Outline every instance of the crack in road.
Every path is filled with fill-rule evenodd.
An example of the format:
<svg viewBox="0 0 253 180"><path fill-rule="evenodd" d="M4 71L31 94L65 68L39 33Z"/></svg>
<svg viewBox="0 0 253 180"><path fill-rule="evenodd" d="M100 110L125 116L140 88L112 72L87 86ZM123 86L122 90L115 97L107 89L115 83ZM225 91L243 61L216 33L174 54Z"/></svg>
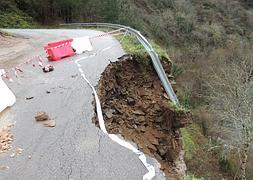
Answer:
<svg viewBox="0 0 253 180"><path fill-rule="evenodd" d="M8 179L47 179L103 179L117 180L124 173L123 179L137 179L141 178L145 170L137 158L129 152L124 150L116 144L111 142L91 121L94 109L92 103L93 98L92 93L88 86L82 82L80 74L77 78L72 78L71 75L76 72L74 60L70 59L65 61L65 63L55 62L49 62L55 65L55 71L48 74L39 74L39 70L29 68L28 66L24 67L24 74L22 78L15 80L20 82L20 84L14 83L10 84L10 88L14 91L17 97L17 103L14 108L17 117L21 116L18 121L19 124L16 128L15 136L19 136L18 141L29 154L33 157L28 160L26 152L20 158L14 159L6 158L2 160L14 167L2 175ZM107 59L116 59L124 53L117 41L111 38L100 39L93 44L95 49L101 49L115 43L118 45L109 52L99 56L93 56L84 61L85 72L88 77L92 79L92 84L97 84L100 75L108 63ZM42 47L45 42L57 38L63 38L61 34L65 33L66 37L69 30L10 30L26 35L32 32L30 41L35 44L37 48ZM30 122L31 116L42 108L54 116L57 124L55 128L49 129ZM76 30L72 30L68 36L87 36L87 32L91 34L98 33L94 31L81 30L77 32ZM35 100L29 102L22 100L32 94L37 94ZM41 37L41 40L35 43L33 37ZM49 96L44 95L46 90L52 91ZM45 83L40 83L45 79ZM132 173L126 173L127 170Z"/></svg>
<svg viewBox="0 0 253 180"><path fill-rule="evenodd" d="M100 153L101 142L102 136L99 130L97 132L98 137L99 135L98 144L98 153Z"/></svg>

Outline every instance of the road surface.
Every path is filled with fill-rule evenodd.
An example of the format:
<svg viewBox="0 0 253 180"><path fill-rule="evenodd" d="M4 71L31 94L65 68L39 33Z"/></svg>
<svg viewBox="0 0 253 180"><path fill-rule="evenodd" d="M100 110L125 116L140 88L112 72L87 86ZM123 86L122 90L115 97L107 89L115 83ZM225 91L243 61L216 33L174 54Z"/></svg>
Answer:
<svg viewBox="0 0 253 180"><path fill-rule="evenodd" d="M4 116L10 122L16 122L12 130L14 136L13 149L18 148L22 148L24 152L12 158L9 154L0 154L0 165L6 165L10 170L0 171L0 177L12 180L18 179L23 180L31 179L48 180L62 180L66 179L79 180L133 180L142 179L142 177L147 171L136 155L112 141L106 136L93 124L91 119L94 115L94 111L92 91L79 74L74 60L78 58L88 56L87 53L60 61L50 63L56 67L54 71L46 74L38 67L33 68L31 64L23 67L24 73L18 79L14 78L14 83L7 83L17 97L17 102ZM15 59L15 51L11 56L13 61L8 64L18 63L43 52L43 45L50 41L54 41L70 37L91 36L99 34L100 32L89 30L65 30L4 30L25 38L28 44L27 49L23 49ZM103 37L92 41L94 51L100 50L109 46L114 45L112 49L99 53L94 57L88 58L80 62L87 77L93 85L97 84L101 74L110 61L115 61L124 53L118 41L111 37ZM56 121L56 128L48 128L35 121L34 116L39 111L46 111L52 119ZM30 100L26 100L27 97L35 97ZM158 177L154 179L162 179Z"/></svg>

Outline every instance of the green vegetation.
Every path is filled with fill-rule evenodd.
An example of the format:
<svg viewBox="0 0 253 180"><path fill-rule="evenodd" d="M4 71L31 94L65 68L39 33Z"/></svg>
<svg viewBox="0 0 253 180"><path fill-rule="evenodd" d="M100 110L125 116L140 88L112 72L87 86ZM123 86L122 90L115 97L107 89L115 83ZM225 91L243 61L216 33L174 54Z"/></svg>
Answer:
<svg viewBox="0 0 253 180"><path fill-rule="evenodd" d="M6 0L0 2L0 27L30 27L35 21L42 25L56 25L57 23L82 22L109 22L127 25L139 30L147 37L157 42L160 46L152 42L152 45L161 58L166 56L169 60L167 52L173 61L172 68L172 75L176 78L178 86L177 89L181 105L180 108L171 103L170 106L180 113L180 111L187 112L190 108L194 114L194 123L188 128L182 129L182 133L184 144L186 151L186 162L190 173L206 179L221 179L224 177L233 178L235 170L229 161L220 158L223 151L219 150L206 151L211 146L215 145L215 141L208 145L209 137L223 138L226 134L213 126L217 121L218 115L209 113L207 107L211 106L211 101L206 97L210 91L204 84L211 81L207 77L210 67L215 67L218 72L223 70L220 64L223 62L230 62L233 60L241 61L248 56L252 61L253 53L252 49L253 41L253 13L252 9L253 5L252 0L138 0L46 0L42 1L20 0ZM147 57L147 53L140 43L132 36L126 35L122 41L122 45L127 53L137 55L143 57ZM248 174L249 178L253 176L252 169L253 157L249 156ZM239 164L239 158L233 158L233 164ZM199 113L197 109L204 109L204 112ZM200 156L193 156L197 153Z"/></svg>
<svg viewBox="0 0 253 180"><path fill-rule="evenodd" d="M147 57L148 55L148 53L143 46L137 39L137 38L131 35L127 35L125 36L119 36L118 39L121 43L123 48L126 52L127 53L131 55L136 55L140 57ZM162 57L168 58L168 55L165 49L163 49L163 48L152 41L151 40L151 44L154 49L157 53L160 58L164 58Z"/></svg>
<svg viewBox="0 0 253 180"><path fill-rule="evenodd" d="M183 177L183 180L203 180L203 178L199 178L193 175L187 175Z"/></svg>
<svg viewBox="0 0 253 180"><path fill-rule="evenodd" d="M178 105L170 101L169 100L168 105L173 111L174 111L178 113L185 113L190 112L190 109L188 109L182 105L183 104Z"/></svg>
<svg viewBox="0 0 253 180"><path fill-rule="evenodd" d="M10 12L8 13L0 13L0 19L1 19L0 23L0 27L5 28L31 28L33 26L32 19L32 18L22 13Z"/></svg>
<svg viewBox="0 0 253 180"><path fill-rule="evenodd" d="M9 0L11 1L1 1L0 4L0 19L1 19L0 23L0 27L3 28L29 28L33 26L34 24L32 18L30 17L25 13L19 9L17 7L15 3L16 2Z"/></svg>
<svg viewBox="0 0 253 180"><path fill-rule="evenodd" d="M186 109L190 109L192 108L191 101L191 92L189 88L187 87L182 87L181 91L179 93L179 99L182 106Z"/></svg>
<svg viewBox="0 0 253 180"><path fill-rule="evenodd" d="M172 70L171 68L172 74L175 78L175 79L180 76L183 72L183 69L175 63L172 64Z"/></svg>
<svg viewBox="0 0 253 180"><path fill-rule="evenodd" d="M183 142L183 146L185 153L185 158L189 160L191 160L195 156L197 151L199 147L197 143L194 140L194 134L193 136L194 131L198 132L198 129L192 125L190 127L184 128L181 129L182 140Z"/></svg>

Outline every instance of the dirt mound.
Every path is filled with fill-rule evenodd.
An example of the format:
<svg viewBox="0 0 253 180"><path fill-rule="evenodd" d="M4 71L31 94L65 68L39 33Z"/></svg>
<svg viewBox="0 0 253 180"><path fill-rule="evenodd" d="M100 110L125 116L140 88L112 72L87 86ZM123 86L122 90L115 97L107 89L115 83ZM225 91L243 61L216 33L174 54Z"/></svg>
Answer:
<svg viewBox="0 0 253 180"><path fill-rule="evenodd" d="M143 60L137 57L124 57L119 61L111 64L107 67L100 80L98 88L98 93L101 99L101 102L107 128L110 133L121 134L127 139L136 143L141 150L155 158L160 162L165 173L171 178L177 179L178 175L175 169L175 160L176 162L182 149L182 145L180 139L180 134L178 130L186 125L191 118L191 114L189 113L174 110L170 107L168 98L153 67L148 60ZM166 73L170 75L171 63L163 61Z"/></svg>

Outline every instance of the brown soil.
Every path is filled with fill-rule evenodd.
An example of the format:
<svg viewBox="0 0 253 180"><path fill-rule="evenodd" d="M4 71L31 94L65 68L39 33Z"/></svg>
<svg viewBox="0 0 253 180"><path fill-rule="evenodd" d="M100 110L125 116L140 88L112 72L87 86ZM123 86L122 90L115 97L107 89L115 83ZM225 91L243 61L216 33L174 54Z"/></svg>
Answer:
<svg viewBox="0 0 253 180"><path fill-rule="evenodd" d="M110 133L119 134L123 135L125 138L137 144L140 150L149 155L157 159L162 164L162 169L168 177L175 179L179 179L179 176L176 170L175 163L178 159L182 149L182 145L180 138L179 128L185 127L191 119L191 114L187 112L177 111L170 107L168 98L164 90L156 73L151 64L148 60L142 60L137 57L122 57L120 61L110 64L102 75L98 87L98 93L101 99L101 102L107 128ZM163 61L166 73L170 75L171 64L167 61Z"/></svg>
<svg viewBox="0 0 253 180"><path fill-rule="evenodd" d="M23 56L24 52L29 50L32 48L30 44L29 46L28 40L20 37L16 37L8 35L5 34L0 32L0 50L1 48L0 55L0 68L4 68L6 69L11 68L15 65L20 64L18 63L24 62L24 58Z"/></svg>

